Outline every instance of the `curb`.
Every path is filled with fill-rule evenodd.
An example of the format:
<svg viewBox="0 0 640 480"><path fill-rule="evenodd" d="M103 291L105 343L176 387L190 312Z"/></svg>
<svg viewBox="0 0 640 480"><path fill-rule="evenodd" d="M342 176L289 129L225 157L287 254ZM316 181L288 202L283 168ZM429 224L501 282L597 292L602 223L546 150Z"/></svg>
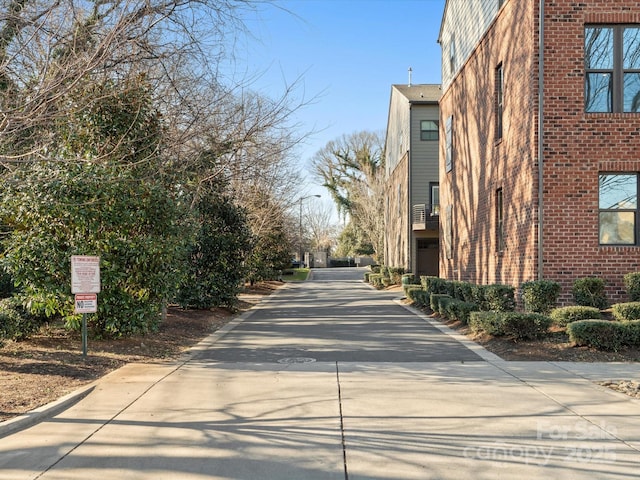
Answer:
<svg viewBox="0 0 640 480"><path fill-rule="evenodd" d="M394 299L393 301L415 315L439 330L443 333L451 337L475 353L484 360L493 364L499 363L500 364L504 363L505 361L497 355L487 350L483 347L470 339L445 325L437 321L425 314L421 311L409 305L402 303L401 299Z"/></svg>
<svg viewBox="0 0 640 480"><path fill-rule="evenodd" d="M31 411L0 423L0 438L7 436L30 427L48 418L50 418L60 413L75 404L81 400L94 390L95 386L94 382L60 398L50 403L35 409Z"/></svg>

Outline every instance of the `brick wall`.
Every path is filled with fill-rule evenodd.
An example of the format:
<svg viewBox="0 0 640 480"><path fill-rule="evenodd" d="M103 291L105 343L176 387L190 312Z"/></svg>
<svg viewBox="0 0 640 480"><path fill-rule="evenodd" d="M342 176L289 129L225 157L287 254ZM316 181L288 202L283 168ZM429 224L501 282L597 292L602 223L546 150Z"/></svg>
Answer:
<svg viewBox="0 0 640 480"><path fill-rule="evenodd" d="M387 179L385 190L385 256L384 263L388 266L409 268L408 249L408 223L410 220L410 212L407 212L408 178L408 154L405 153ZM398 193L398 188L400 184L400 199Z"/></svg>
<svg viewBox="0 0 640 480"><path fill-rule="evenodd" d="M452 172L446 173L444 166L445 141L441 141L441 204L453 206L453 259L441 253L441 273L444 277L483 283L501 282L519 286L522 282L537 278L537 193L538 189L537 116L537 1L509 0L441 99L441 125L453 113L455 158ZM553 0L545 3L544 183L543 277L562 283L562 303L570 302L572 281L587 276L599 276L607 281L609 298L613 301L625 301L621 275L631 271L640 271L640 247L601 247L598 241L598 172L640 172L640 114L585 114L584 109L584 23L640 23L640 1L585 1ZM504 92L503 139L495 138L495 69L501 62L504 70ZM497 220L495 195L498 188L503 190L505 247L500 253L496 241Z"/></svg>

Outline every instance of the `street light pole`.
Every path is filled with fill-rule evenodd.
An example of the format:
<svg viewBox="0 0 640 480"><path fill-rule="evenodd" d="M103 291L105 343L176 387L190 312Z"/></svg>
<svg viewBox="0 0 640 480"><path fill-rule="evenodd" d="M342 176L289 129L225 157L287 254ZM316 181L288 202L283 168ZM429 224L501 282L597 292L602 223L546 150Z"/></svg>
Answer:
<svg viewBox="0 0 640 480"><path fill-rule="evenodd" d="M299 263L301 267L303 265L302 250L302 202L307 199L314 197L321 198L321 195L315 194L316 195L311 195L298 198L299 208L299 246L298 244L299 250Z"/></svg>

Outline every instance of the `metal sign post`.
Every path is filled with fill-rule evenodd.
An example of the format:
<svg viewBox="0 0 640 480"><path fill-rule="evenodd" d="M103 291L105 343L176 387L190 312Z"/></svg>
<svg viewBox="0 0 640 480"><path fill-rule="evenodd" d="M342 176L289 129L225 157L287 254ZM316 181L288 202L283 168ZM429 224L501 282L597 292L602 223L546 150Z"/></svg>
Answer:
<svg viewBox="0 0 640 480"><path fill-rule="evenodd" d="M85 359L87 355L87 313L97 313L97 295L100 291L100 272L99 257L95 256L72 256L71 261L72 293L75 294L75 314L82 313L82 354Z"/></svg>

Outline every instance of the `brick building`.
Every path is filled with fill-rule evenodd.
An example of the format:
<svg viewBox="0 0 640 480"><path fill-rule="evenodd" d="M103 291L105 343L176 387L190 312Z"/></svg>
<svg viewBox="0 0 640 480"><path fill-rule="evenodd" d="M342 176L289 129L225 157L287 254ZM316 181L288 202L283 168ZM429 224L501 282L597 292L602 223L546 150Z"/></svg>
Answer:
<svg viewBox="0 0 640 480"><path fill-rule="evenodd" d="M637 197L640 169L640 1L618 0L447 0L438 41L442 47L442 97L440 103L441 146L440 169L441 236L440 273L445 278L484 283L503 283L519 286L523 281L545 278L562 284L561 302L568 303L570 299L573 280L589 276L605 278L610 301L627 301L621 277L627 272L640 271L640 241Z"/></svg>

